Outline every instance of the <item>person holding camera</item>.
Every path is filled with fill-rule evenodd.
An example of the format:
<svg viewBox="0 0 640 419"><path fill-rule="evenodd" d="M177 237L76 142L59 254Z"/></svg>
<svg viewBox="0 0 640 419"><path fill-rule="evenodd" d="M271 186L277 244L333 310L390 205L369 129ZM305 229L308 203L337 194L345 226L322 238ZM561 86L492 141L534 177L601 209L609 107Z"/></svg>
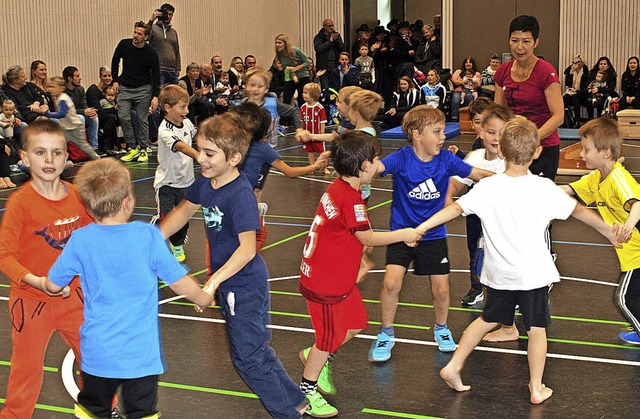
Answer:
<svg viewBox="0 0 640 419"><path fill-rule="evenodd" d="M161 86L168 84L178 84L178 77L181 71L181 62L178 35L176 30L170 25L176 8L170 4L165 3L158 9L154 10L148 23L148 25L151 30L148 42L156 51L159 57Z"/></svg>
<svg viewBox="0 0 640 419"><path fill-rule="evenodd" d="M314 38L314 47L316 54L316 68L318 72L322 90L329 88L329 72L337 67L340 53L347 50L340 34L334 30L334 24L332 19L326 18L323 22L323 27ZM323 69L325 71L320 74Z"/></svg>

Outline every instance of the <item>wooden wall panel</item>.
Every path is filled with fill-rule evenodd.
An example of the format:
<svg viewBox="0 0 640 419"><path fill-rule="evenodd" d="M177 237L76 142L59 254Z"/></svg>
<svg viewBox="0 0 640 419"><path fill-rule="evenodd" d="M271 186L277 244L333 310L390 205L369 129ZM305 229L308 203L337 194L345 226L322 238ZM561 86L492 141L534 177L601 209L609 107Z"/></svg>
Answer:
<svg viewBox="0 0 640 419"><path fill-rule="evenodd" d="M345 42L345 24L343 2L340 0L299 0L299 13L300 42L298 45L307 55L313 58L315 63L315 53L313 45L313 39L318 32L322 29L322 23L325 18L331 18L334 23L334 30L341 33Z"/></svg>

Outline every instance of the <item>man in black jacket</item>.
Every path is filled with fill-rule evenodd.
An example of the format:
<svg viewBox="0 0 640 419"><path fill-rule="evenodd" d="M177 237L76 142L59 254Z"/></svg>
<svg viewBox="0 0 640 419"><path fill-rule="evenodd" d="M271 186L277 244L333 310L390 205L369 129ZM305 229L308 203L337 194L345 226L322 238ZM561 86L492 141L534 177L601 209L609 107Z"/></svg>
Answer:
<svg viewBox="0 0 640 419"><path fill-rule="evenodd" d="M346 50L345 45L339 33L334 30L334 24L332 19L328 18L323 20L323 27L314 38L314 47L316 54L316 68L320 73L320 70L326 70L319 78L323 90L329 87L329 75L327 72L337 67L338 63L339 54Z"/></svg>

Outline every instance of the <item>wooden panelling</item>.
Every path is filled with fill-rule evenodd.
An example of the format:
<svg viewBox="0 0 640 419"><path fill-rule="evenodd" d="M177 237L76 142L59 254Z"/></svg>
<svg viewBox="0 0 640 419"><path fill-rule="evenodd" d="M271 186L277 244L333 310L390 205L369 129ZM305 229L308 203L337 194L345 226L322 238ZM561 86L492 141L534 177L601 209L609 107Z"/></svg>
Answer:
<svg viewBox="0 0 640 419"><path fill-rule="evenodd" d="M331 18L334 23L334 30L341 33L345 42L345 27L343 3L341 0L299 0L299 17L300 37L301 39L298 45L306 54L315 60L315 53L313 45L313 39L318 32L322 29L322 23L325 18ZM350 44L346 48L350 50Z"/></svg>

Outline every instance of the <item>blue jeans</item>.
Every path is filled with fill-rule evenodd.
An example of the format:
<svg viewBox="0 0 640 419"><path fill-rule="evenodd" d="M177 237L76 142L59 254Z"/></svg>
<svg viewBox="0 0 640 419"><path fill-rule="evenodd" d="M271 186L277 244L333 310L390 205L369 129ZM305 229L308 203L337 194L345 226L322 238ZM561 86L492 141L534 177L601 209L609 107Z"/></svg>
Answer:
<svg viewBox="0 0 640 419"><path fill-rule="evenodd" d="M462 92L457 91L453 91L451 98L451 117L452 121L459 121L459 111L460 107L468 106L473 99L473 95L465 95L465 100L463 104L461 104L461 96Z"/></svg>
<svg viewBox="0 0 640 419"><path fill-rule="evenodd" d="M128 148L137 148L146 149L149 137L148 111L151 103L152 95L152 89L151 85L146 85L136 88L131 88L120 85L120 91L118 97L118 117L123 130L124 139L127 144ZM137 128L134 134L132 123L132 118L131 111L135 109L135 113L137 120Z"/></svg>
<svg viewBox="0 0 640 419"><path fill-rule="evenodd" d="M98 149L98 136L99 122L98 118L91 118L78 114L84 120L88 144L89 143L93 149Z"/></svg>

